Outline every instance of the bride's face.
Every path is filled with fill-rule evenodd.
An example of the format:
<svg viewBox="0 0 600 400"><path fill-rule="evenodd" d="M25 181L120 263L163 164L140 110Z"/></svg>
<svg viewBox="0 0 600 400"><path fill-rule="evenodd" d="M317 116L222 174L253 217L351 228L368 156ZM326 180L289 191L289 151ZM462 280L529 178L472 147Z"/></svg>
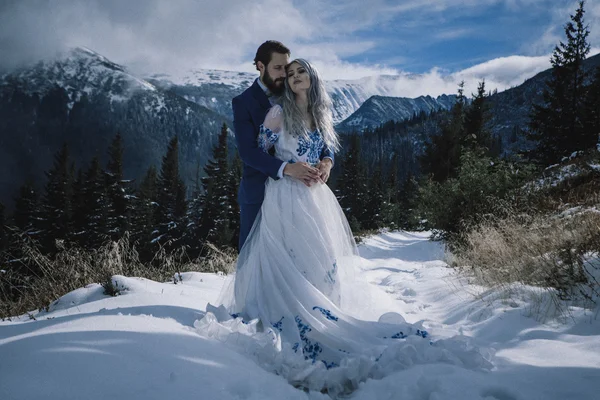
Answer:
<svg viewBox="0 0 600 400"><path fill-rule="evenodd" d="M287 77L289 86L294 93L297 94L303 91L307 91L310 87L311 82L308 73L304 67L298 63L294 62L287 67Z"/></svg>

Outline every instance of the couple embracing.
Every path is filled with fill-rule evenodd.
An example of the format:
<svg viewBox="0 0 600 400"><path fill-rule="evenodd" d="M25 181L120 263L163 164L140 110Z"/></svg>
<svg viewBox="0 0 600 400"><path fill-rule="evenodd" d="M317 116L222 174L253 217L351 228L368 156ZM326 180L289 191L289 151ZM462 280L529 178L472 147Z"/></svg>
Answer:
<svg viewBox="0 0 600 400"><path fill-rule="evenodd" d="M341 146L332 122L332 104L317 70L306 59L289 60L290 52L281 42L267 41L258 48L254 62L260 75L249 89L232 100L236 141L244 169L238 195L241 213L240 251L235 272L220 296L224 307L207 306L207 316L194 325L202 333L216 338L254 356L258 364L284 377L293 384L314 390L325 390L331 393L345 393L354 390L364 379L381 377L418 361L447 359L450 353L441 344L433 350L420 324L409 324L399 314L390 313L378 321L359 320L349 315L347 304L352 272L361 260L350 228L337 199L326 184L334 161L334 153Z"/></svg>

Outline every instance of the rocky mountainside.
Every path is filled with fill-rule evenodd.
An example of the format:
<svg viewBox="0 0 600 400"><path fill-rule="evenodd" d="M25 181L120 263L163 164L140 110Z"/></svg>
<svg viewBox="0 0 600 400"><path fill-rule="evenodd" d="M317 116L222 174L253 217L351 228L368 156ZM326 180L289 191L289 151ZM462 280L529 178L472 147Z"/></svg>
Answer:
<svg viewBox="0 0 600 400"><path fill-rule="evenodd" d="M231 99L250 86L256 78L258 74L251 73L211 70L196 70L181 78L176 78L163 74L153 75L146 79L157 86L177 94L187 99L217 112L232 119ZM380 75L382 76L366 77L355 80L334 80L326 82L326 86L333 102L333 115L335 123L340 123L353 114L367 100L373 96L392 96L395 92L400 77L396 76ZM423 102L415 101L414 105L422 104L424 108L420 111L428 111L431 107Z"/></svg>
<svg viewBox="0 0 600 400"><path fill-rule="evenodd" d="M365 129L372 129L388 121L402 121L408 119L421 112L430 113L441 109L446 110L450 109L456 100L456 95L443 95L436 98L429 96L421 96L415 99L395 97L373 96L366 101L353 113L346 119L335 127L341 132L359 132Z"/></svg>
<svg viewBox="0 0 600 400"><path fill-rule="evenodd" d="M43 186L45 171L51 167L54 154L66 140L69 144L75 168L86 168L92 157L97 155L104 161L109 143L118 131L123 135L125 150L124 172L128 178L139 179L150 165L159 166L169 140L175 135L179 136L181 149L180 160L182 174L188 185L194 180L198 165L202 166L211 156L211 151L222 122L231 126L231 99L251 85L257 74L251 73L211 70L192 71L184 80L156 74L144 80L130 73L127 69L88 49L77 48L55 59L47 61L0 76L0 201L10 205L19 185L28 180ZM414 99L391 97L400 78L392 76L378 76L349 81L327 81L328 89L333 100L335 120L341 132L372 128L389 120L402 121L418 113L449 109L455 100L453 94L436 97L424 96ZM491 96L491 130L501 137L508 152L526 146L520 133L526 127L532 104L540 102L544 83L551 73L548 69L518 86ZM417 153L428 136L438 131L434 122L424 121L406 128L398 127ZM600 65L600 55L587 59L586 64L590 69ZM386 148L395 140L392 134L387 140ZM435 119L444 118L435 112Z"/></svg>
<svg viewBox="0 0 600 400"><path fill-rule="evenodd" d="M44 171L51 168L54 154L64 142L68 142L75 168L86 168L92 157L97 156L105 162L108 145L118 131L122 134L124 142L124 170L127 178L140 179L151 164L159 167L168 143L174 135L178 135L180 143L180 165L183 177L189 184L195 177L197 165L203 165L212 154L212 148L222 123L232 123L227 117L128 73L126 69L87 49L78 48L52 61L45 61L0 77L0 201L10 205L18 187L27 180L37 183L40 189L44 182Z"/></svg>
<svg viewBox="0 0 600 400"><path fill-rule="evenodd" d="M501 137L505 153L510 154L530 146L524 138L523 132L527 127L533 104L540 104L543 100L542 95L546 81L551 75L552 70L548 69L527 80L521 85L493 94L489 97L490 129L494 135ZM374 96L366 101L351 115L345 120L337 125L337 129L341 132L361 131L366 128L371 129L388 121L400 121L408 119L419 110L431 111L449 109L457 97L453 95L443 95L436 99L426 96L415 99L406 99L394 97ZM600 54L589 58L584 63L589 72L600 65Z"/></svg>
<svg viewBox="0 0 600 400"><path fill-rule="evenodd" d="M551 77L551 70L549 69L539 73L533 77L526 80L523 84L492 95L489 97L491 118L490 125L492 133L502 138L506 152L510 153L528 146L521 132L526 129L529 122L529 117L534 104L541 104L543 101L542 94L545 86L545 82ZM600 53L585 60L584 65L589 72L600 66Z"/></svg>

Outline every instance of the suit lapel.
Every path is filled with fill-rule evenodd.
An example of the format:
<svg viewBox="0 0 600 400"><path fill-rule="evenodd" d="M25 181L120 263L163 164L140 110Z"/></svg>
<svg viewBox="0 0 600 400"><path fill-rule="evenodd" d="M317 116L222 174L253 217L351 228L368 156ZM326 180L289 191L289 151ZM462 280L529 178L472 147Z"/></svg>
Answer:
<svg viewBox="0 0 600 400"><path fill-rule="evenodd" d="M265 111L269 109L271 105L267 96L262 89L258 83L258 80L255 80L255 81L251 87L252 91L254 97Z"/></svg>

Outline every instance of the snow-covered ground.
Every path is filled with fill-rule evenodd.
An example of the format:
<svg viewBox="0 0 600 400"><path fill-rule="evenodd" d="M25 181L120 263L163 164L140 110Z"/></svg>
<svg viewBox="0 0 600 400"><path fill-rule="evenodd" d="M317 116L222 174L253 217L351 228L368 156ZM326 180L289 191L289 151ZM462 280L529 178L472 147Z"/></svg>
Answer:
<svg viewBox="0 0 600 400"><path fill-rule="evenodd" d="M294 388L283 379L258 367L253 360L216 341L200 336L193 323L204 316L207 302L216 303L225 278L214 274L185 273L180 284L160 283L138 278L116 277L119 285L128 288L118 297L104 296L101 285L91 285L68 294L52 305L49 312L34 314L35 318L0 322L0 399L145 399L328 399L323 393L308 393ZM403 315L408 322L424 321L433 341L461 334L492 355L492 371L476 371L449 364L431 364L415 365L379 380L369 380L349 397L356 399L440 399L532 400L597 399L600 392L600 319L597 312L572 307L566 320L557 323L550 318L538 323L543 299L531 300L526 295L501 296L471 284L444 264L441 245L429 241L424 233L395 232L382 234L366 239L359 249L366 262L355 274L363 289L354 291L350 309L353 316L374 320L386 312L394 311Z"/></svg>

